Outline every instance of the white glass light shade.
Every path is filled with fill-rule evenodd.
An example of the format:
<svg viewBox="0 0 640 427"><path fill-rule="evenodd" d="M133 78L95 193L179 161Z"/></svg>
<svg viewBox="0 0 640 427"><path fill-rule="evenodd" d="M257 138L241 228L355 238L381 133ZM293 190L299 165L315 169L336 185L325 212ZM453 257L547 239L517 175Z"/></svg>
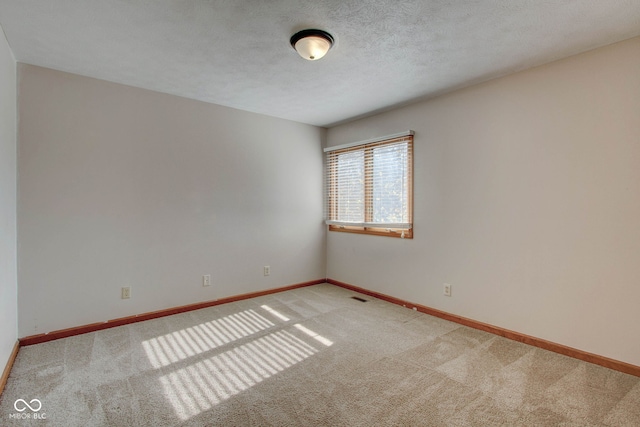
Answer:
<svg viewBox="0 0 640 427"><path fill-rule="evenodd" d="M320 36L307 36L296 42L294 47L301 57L308 60L316 60L322 58L328 51L331 47L330 41Z"/></svg>
<svg viewBox="0 0 640 427"><path fill-rule="evenodd" d="M323 57L331 48L334 42L334 39L332 35L325 31L317 29L308 29L300 31L292 36L290 40L290 44L298 53L301 57L307 60L317 60Z"/></svg>

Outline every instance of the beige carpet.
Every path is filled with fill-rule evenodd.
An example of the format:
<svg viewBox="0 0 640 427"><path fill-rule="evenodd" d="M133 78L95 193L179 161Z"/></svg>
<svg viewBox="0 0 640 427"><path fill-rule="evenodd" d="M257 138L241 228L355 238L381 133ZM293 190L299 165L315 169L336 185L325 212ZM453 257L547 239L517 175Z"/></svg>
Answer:
<svg viewBox="0 0 640 427"><path fill-rule="evenodd" d="M324 284L21 348L0 403L0 425L113 426L536 426L640 426L640 379L498 337L361 295L367 302L353 300L354 292ZM34 413L23 404L38 398L41 409ZM46 419L16 419L16 414L37 414Z"/></svg>

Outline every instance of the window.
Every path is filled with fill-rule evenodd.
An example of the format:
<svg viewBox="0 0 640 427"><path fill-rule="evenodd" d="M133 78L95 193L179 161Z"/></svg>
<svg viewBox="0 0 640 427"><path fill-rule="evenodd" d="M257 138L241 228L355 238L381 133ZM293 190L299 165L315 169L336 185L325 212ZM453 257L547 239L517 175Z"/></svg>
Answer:
<svg viewBox="0 0 640 427"><path fill-rule="evenodd" d="M405 238L413 238L412 217L413 130L380 139L324 149L326 154L325 176L326 194L325 217L330 231L338 231L371 234Z"/></svg>

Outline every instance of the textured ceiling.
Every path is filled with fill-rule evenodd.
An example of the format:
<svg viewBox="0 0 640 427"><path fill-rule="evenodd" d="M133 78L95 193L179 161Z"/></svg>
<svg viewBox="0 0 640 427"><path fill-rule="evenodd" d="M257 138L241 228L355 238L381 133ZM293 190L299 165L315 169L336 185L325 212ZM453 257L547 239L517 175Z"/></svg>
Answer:
<svg viewBox="0 0 640 427"><path fill-rule="evenodd" d="M640 0L308 0L0 0L0 24L18 61L316 125L327 126L547 62L635 36L640 35ZM312 62L301 59L289 45L290 35L304 28L321 28L333 34L337 43L324 59Z"/></svg>

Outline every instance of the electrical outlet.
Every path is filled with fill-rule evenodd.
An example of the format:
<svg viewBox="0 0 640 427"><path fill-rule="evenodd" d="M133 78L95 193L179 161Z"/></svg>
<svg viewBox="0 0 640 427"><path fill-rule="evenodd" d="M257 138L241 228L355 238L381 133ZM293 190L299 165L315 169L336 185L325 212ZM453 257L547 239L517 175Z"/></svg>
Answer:
<svg viewBox="0 0 640 427"><path fill-rule="evenodd" d="M451 295L451 285L445 283L443 287L443 291L444 295L450 297Z"/></svg>
<svg viewBox="0 0 640 427"><path fill-rule="evenodd" d="M264 266L263 268L263 272L264 276L269 276L270 274L270 266Z"/></svg>
<svg viewBox="0 0 640 427"><path fill-rule="evenodd" d="M122 287L121 290L121 298L124 299L130 299L131 297L131 287Z"/></svg>
<svg viewBox="0 0 640 427"><path fill-rule="evenodd" d="M203 275L203 279L202 284L203 287L206 287L211 285L211 275Z"/></svg>

